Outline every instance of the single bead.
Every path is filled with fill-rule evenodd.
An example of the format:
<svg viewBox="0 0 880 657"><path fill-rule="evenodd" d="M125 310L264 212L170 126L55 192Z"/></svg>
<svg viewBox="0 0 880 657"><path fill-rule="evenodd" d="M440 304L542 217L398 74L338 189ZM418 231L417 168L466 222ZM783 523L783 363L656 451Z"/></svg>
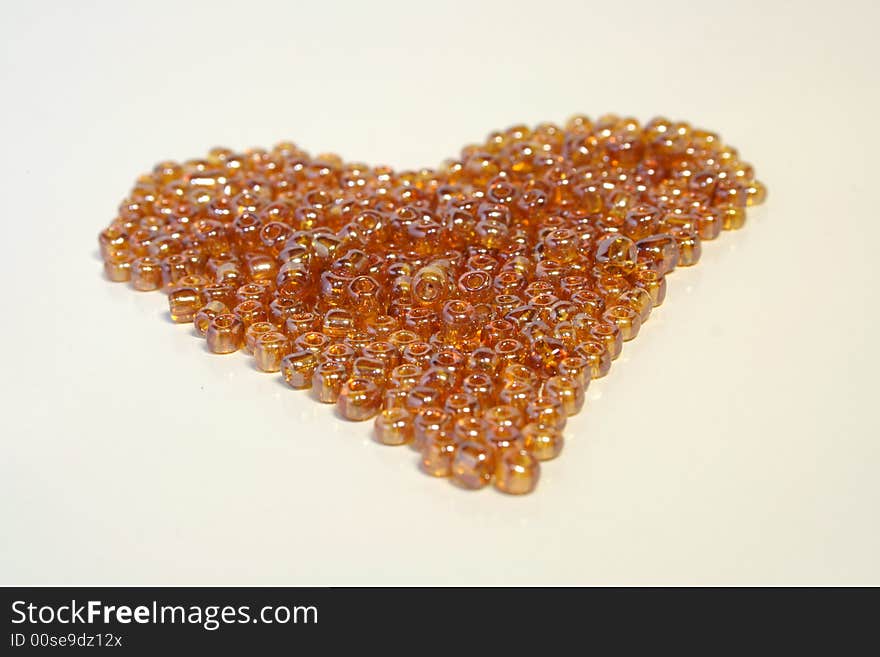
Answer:
<svg viewBox="0 0 880 657"><path fill-rule="evenodd" d="M348 371L341 363L332 361L327 361L318 364L314 371L312 378L312 389L317 400L323 403L336 403L338 399L343 385L349 377Z"/></svg>
<svg viewBox="0 0 880 657"><path fill-rule="evenodd" d="M434 477L447 477L451 475L453 459L457 450L457 444L453 437L445 433L439 432L425 440L421 447L421 466L424 472Z"/></svg>
<svg viewBox="0 0 880 657"><path fill-rule="evenodd" d="M639 315L640 323L644 323L650 315L653 305L653 301L649 293L645 290L639 287L634 287L618 296L615 304L628 306L634 309Z"/></svg>
<svg viewBox="0 0 880 657"><path fill-rule="evenodd" d="M525 426L522 430L524 441L524 446L536 459L544 461L556 458L560 453L564 445L564 439L561 430L555 426L538 422L534 422Z"/></svg>
<svg viewBox="0 0 880 657"><path fill-rule="evenodd" d="M245 328L240 318L234 314L229 313L218 315L211 320L206 333L207 346L210 351L217 354L223 354L232 353L241 349L244 343L244 334Z"/></svg>
<svg viewBox="0 0 880 657"><path fill-rule="evenodd" d="M468 415L459 417L454 421L452 433L456 441L460 443L466 441L487 442L489 438L490 426L488 422L483 418L475 415Z"/></svg>
<svg viewBox="0 0 880 657"><path fill-rule="evenodd" d="M119 250L110 252L104 256L104 269L106 277L111 281L116 282L128 282L131 278L131 267L133 260L133 256L128 251Z"/></svg>
<svg viewBox="0 0 880 657"><path fill-rule="evenodd" d="M485 408L491 406L495 397L495 388L493 380L488 374L481 372L476 372L467 375L462 381L461 386L462 391L473 396L477 400L478 408Z"/></svg>
<svg viewBox="0 0 880 657"><path fill-rule="evenodd" d="M455 482L466 488L477 489L484 487L490 483L495 473L495 466L496 462L494 449L485 443L467 441L458 445L452 461L452 475Z"/></svg>
<svg viewBox="0 0 880 657"><path fill-rule="evenodd" d="M586 390L589 385L591 378L591 370L588 361L580 355L573 355L561 360L558 368L559 374L571 377L575 379Z"/></svg>
<svg viewBox="0 0 880 657"><path fill-rule="evenodd" d="M587 362L590 368L591 379L598 379L606 376L610 370L612 359L606 343L598 340L587 340L576 347L574 353L579 356L583 357Z"/></svg>
<svg viewBox="0 0 880 657"><path fill-rule="evenodd" d="M168 296L169 312L172 322L179 323L187 323L192 322L195 316L204 305L204 300L200 291L191 287L181 287L171 290Z"/></svg>
<svg viewBox="0 0 880 657"><path fill-rule="evenodd" d="M621 352L624 339L620 328L615 321L607 321L603 312L603 321L593 324L590 328L588 337L598 341L605 345L611 360L618 358Z"/></svg>
<svg viewBox="0 0 880 657"><path fill-rule="evenodd" d="M413 438L413 423L411 414L406 410L400 407L381 411L376 417L375 424L375 434L378 442L388 445L402 445L411 442Z"/></svg>
<svg viewBox="0 0 880 657"><path fill-rule="evenodd" d="M256 366L258 370L265 372L277 372L281 370L282 360L290 351L291 347L289 340L285 334L277 331L271 331L262 334L257 339L253 351Z"/></svg>
<svg viewBox="0 0 880 657"><path fill-rule="evenodd" d="M614 305L603 313L603 319L607 322L615 325L619 328L623 341L628 341L634 339L638 334L641 324L638 312L629 306L619 305Z"/></svg>
<svg viewBox="0 0 880 657"><path fill-rule="evenodd" d="M496 459L495 480L495 487L505 493L515 495L526 494L532 492L536 486L540 477L540 465L536 457L524 449L507 449L501 451Z"/></svg>
<svg viewBox="0 0 880 657"><path fill-rule="evenodd" d="M610 272L629 273L635 269L637 257L636 244L630 239L622 235L612 235L602 239L598 244L594 258L596 262Z"/></svg>
<svg viewBox="0 0 880 657"><path fill-rule="evenodd" d="M331 343L331 339L322 333L315 331L308 331L295 338L293 342L296 349L302 349L311 351L316 354L322 353L325 349L329 347Z"/></svg>
<svg viewBox="0 0 880 657"><path fill-rule="evenodd" d="M696 265L699 260L701 255L701 243L699 235L695 232L691 230L680 230L674 230L673 234L678 245L679 255L677 265L683 267Z"/></svg>
<svg viewBox="0 0 880 657"><path fill-rule="evenodd" d="M208 329L212 320L219 315L229 314L229 310L226 305L219 301L209 301L198 311L194 317L193 322L194 328L198 335L205 337Z"/></svg>
<svg viewBox="0 0 880 657"><path fill-rule="evenodd" d="M644 289L650 296L653 307L659 306L664 301L666 293L666 278L657 272L649 269L644 270L640 270L634 274L634 285L639 288Z"/></svg>
<svg viewBox="0 0 880 657"><path fill-rule="evenodd" d="M275 331L277 331L277 327L273 324L269 322L255 322L246 328L245 333L245 350L252 355L257 341L263 334Z"/></svg>
<svg viewBox="0 0 880 657"><path fill-rule="evenodd" d="M561 430L566 426L568 413L561 398L545 392L542 396L536 396L531 399L527 405L525 411L525 416L528 422L544 424Z"/></svg>
<svg viewBox="0 0 880 657"><path fill-rule="evenodd" d="M297 350L283 357L280 367L284 380L291 388L298 389L307 389L311 387L315 373L319 365L318 358L314 353L308 350Z"/></svg>
<svg viewBox="0 0 880 657"><path fill-rule="evenodd" d="M134 289L141 291L149 291L161 289L163 282L162 262L155 258L150 256L144 256L132 261L130 269L131 283Z"/></svg>
<svg viewBox="0 0 880 657"><path fill-rule="evenodd" d="M451 431L453 419L450 414L438 407L434 406L424 406L415 411L413 421L414 437L416 444L419 448L425 444L425 441L439 434L447 435Z"/></svg>
<svg viewBox="0 0 880 657"><path fill-rule="evenodd" d="M562 375L558 375L548 378L544 385L544 390L549 397L560 402L565 412L569 416L574 415L580 411L583 406L585 399L585 394L583 386L574 378Z"/></svg>
<svg viewBox="0 0 880 657"><path fill-rule="evenodd" d="M267 317L264 305L257 300L248 300L240 303L233 308L232 312L241 320L246 328L257 322L265 322Z"/></svg>
<svg viewBox="0 0 880 657"><path fill-rule="evenodd" d="M360 377L352 377L342 387L337 403L337 407L342 417L355 421L361 421L369 419L378 413L382 405L381 392L375 382L369 379Z"/></svg>

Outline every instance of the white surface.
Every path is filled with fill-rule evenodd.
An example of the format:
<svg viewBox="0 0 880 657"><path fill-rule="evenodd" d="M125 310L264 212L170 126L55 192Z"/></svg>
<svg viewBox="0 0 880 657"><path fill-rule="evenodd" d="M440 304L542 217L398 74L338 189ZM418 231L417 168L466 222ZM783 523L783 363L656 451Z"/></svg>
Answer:
<svg viewBox="0 0 880 657"><path fill-rule="evenodd" d="M614 3L351 3L91 3L4 3L2 15L0 183L3 197L2 452L0 459L0 583L550 584L555 583L880 583L880 452L877 413L877 219L878 9L871 2L695 3L662 1ZM706 246L700 266L671 276L668 298L605 380L591 388L587 410L570 423L565 453L546 467L538 493L525 498L462 491L417 472L414 451L375 445L368 424L343 424L326 408L251 369L245 356L213 357L189 331L166 320L165 299L103 280L95 240L137 175L161 159L194 157L217 143L239 148L293 139L309 150L404 167L434 164L497 127L609 111L646 118L659 113L717 130L749 160L769 187L769 202L740 230Z"/></svg>

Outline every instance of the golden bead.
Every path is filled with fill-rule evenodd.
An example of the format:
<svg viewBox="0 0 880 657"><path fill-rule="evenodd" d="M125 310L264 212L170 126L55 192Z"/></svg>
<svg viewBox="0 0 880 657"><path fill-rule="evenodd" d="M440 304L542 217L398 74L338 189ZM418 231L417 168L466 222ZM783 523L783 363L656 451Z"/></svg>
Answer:
<svg viewBox="0 0 880 657"><path fill-rule="evenodd" d="M451 469L453 478L457 483L466 488L475 489L482 488L490 483L495 473L495 459L494 448L485 443L469 441L465 441L457 446L452 462Z"/></svg>
<svg viewBox="0 0 880 657"><path fill-rule="evenodd" d="M564 445L564 439L561 430L551 424L544 424L540 422L534 422L525 426L522 431L524 442L524 446L537 460L551 460L558 456Z"/></svg>
<svg viewBox="0 0 880 657"><path fill-rule="evenodd" d="M532 492L536 486L540 477L540 465L537 458L527 450L521 449L507 449L501 451L497 458L497 463L495 471L495 486L504 493L515 495L526 494Z"/></svg>
<svg viewBox="0 0 880 657"><path fill-rule="evenodd" d="M214 353L221 354L231 353L240 350L244 343L244 325L236 314L222 314L213 318L206 332L207 345L209 350Z"/></svg>
<svg viewBox="0 0 880 657"><path fill-rule="evenodd" d="M351 377L342 387L337 403L337 407L342 417L355 421L361 421L369 419L376 415L381 407L381 395L379 387L371 379L360 377Z"/></svg>
<svg viewBox="0 0 880 657"><path fill-rule="evenodd" d="M380 412L376 417L375 424L375 431L377 440L381 443L388 445L402 445L410 442L413 438L413 428L412 417L410 413L404 409L400 408L395 408Z"/></svg>

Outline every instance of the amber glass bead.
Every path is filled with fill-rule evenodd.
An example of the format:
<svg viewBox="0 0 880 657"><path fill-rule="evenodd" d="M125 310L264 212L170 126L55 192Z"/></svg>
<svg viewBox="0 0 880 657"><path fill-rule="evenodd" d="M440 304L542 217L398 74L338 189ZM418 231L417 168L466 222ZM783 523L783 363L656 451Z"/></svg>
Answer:
<svg viewBox="0 0 880 657"><path fill-rule="evenodd" d="M532 492L536 486L540 477L540 464L536 456L525 449L506 449L500 451L496 458L495 481L495 486L504 493L515 495L526 494Z"/></svg>
<svg viewBox="0 0 880 657"><path fill-rule="evenodd" d="M239 317L246 328L257 322L265 322L267 318L265 308L259 301L252 300L248 300L240 303L232 309L232 313Z"/></svg>
<svg viewBox="0 0 880 657"><path fill-rule="evenodd" d="M449 477L452 473L453 459L457 450L457 444L454 438L446 433L439 432L427 438L421 446L421 466L424 472L436 477Z"/></svg>
<svg viewBox="0 0 880 657"><path fill-rule="evenodd" d="M678 245L679 257L677 262L678 266L693 266L699 261L701 254L701 243L699 235L694 230L675 230L673 234Z"/></svg>
<svg viewBox="0 0 880 657"><path fill-rule="evenodd" d="M359 421L370 419L378 413L382 405L382 401L380 389L373 380L361 377L353 377L343 384L336 404L342 417L350 420Z"/></svg>
<svg viewBox="0 0 880 657"><path fill-rule="evenodd" d="M477 489L482 488L490 483L495 473L495 449L486 443L469 441L457 445L451 467L453 479L464 488Z"/></svg>
<svg viewBox="0 0 880 657"><path fill-rule="evenodd" d="M277 331L277 327L273 324L269 322L255 322L246 328L245 333L245 350L249 353L253 354L257 340L265 333Z"/></svg>
<svg viewBox="0 0 880 657"><path fill-rule="evenodd" d="M414 438L418 447L424 445L426 440L440 434L447 435L451 432L453 421L453 417L448 413L438 407L432 406L424 406L415 411L407 411L413 413Z"/></svg>
<svg viewBox="0 0 880 657"><path fill-rule="evenodd" d="M603 319L609 323L617 326L624 341L628 341L634 339L638 334L641 324L639 313L630 306L620 305L614 305L603 313Z"/></svg>
<svg viewBox="0 0 880 657"><path fill-rule="evenodd" d="M412 443L422 454L422 469L435 476L454 475L460 486L483 487L494 475L498 490L519 495L531 491L538 479L537 461L557 456L568 416L581 410L589 381L603 376L667 294L667 277L678 267L697 265L705 242L744 226L750 209L766 200L767 190L748 163L716 133L659 116L643 124L631 117L609 114L593 119L579 115L562 124L514 125L466 147L439 167L404 171L346 161L334 154L311 155L290 142L242 151L221 147L182 163L162 161L139 178L97 239L106 277L141 290L166 290L172 321L190 323L214 353L229 353L243 347L253 354L255 369L280 373L292 388L311 388L318 401L337 404L340 417L375 420L376 440L390 444Z"/></svg>
<svg viewBox="0 0 880 657"><path fill-rule="evenodd" d="M256 340L253 351L256 368L264 372L277 372L281 370L282 359L289 353L291 346L289 341L286 335L277 331L269 331L259 336Z"/></svg>
<svg viewBox="0 0 880 657"><path fill-rule="evenodd" d="M585 359L588 364L590 369L591 379L598 379L604 377L609 371L611 366L612 358L606 343L596 340L588 340L578 345L575 349L575 354Z"/></svg>
<svg viewBox="0 0 880 657"><path fill-rule="evenodd" d="M136 289L142 291L150 291L160 289L163 284L163 273L161 261L151 256L145 256L132 261L130 269L130 278L132 286Z"/></svg>
<svg viewBox="0 0 880 657"><path fill-rule="evenodd" d="M312 389L318 401L325 403L336 403L338 399L343 385L349 377L348 371L341 363L332 361L326 361L321 363L317 364L312 377Z"/></svg>
<svg viewBox="0 0 880 657"><path fill-rule="evenodd" d="M388 445L402 445L411 442L413 438L413 424L412 415L404 409L396 408L381 411L376 417L375 424L375 432L378 442Z"/></svg>
<svg viewBox="0 0 880 657"><path fill-rule="evenodd" d="M525 448L538 460L550 460L556 458L560 453L564 445L564 438L560 429L553 425L539 422L534 422L525 426L522 430Z"/></svg>
<svg viewBox="0 0 880 657"><path fill-rule="evenodd" d="M319 365L318 357L312 352L308 350L297 350L283 357L280 365L281 371L285 380L289 386L295 389L307 389L312 386L313 378Z"/></svg>
<svg viewBox="0 0 880 657"><path fill-rule="evenodd" d="M590 366L586 359L580 355L573 355L561 360L558 369L559 374L571 377L575 379L586 390L592 377Z"/></svg>
<svg viewBox="0 0 880 657"><path fill-rule="evenodd" d="M131 278L131 267L133 259L132 255L126 251L121 250L110 252L104 256L104 269L106 277L111 281L118 282L128 282Z"/></svg>
<svg viewBox="0 0 880 657"><path fill-rule="evenodd" d="M639 288L643 289L649 294L653 306L656 307L662 304L665 298L666 292L666 278L654 270L647 269L638 271L634 276L634 285Z"/></svg>
<svg viewBox="0 0 880 657"><path fill-rule="evenodd" d="M624 339L622 332L616 321L608 321L603 312L603 321L593 324L590 328L588 337L604 344L611 360L618 358L621 352ZM623 313L624 317L628 317L630 313L624 310L618 311Z"/></svg>
<svg viewBox="0 0 880 657"><path fill-rule="evenodd" d="M229 310L226 305L218 301L209 301L203 306L199 310L194 317L193 321L194 329L200 336L205 337L208 329L212 320L219 315L229 314Z"/></svg>
<svg viewBox="0 0 880 657"><path fill-rule="evenodd" d="M576 415L583 406L585 398L585 393L584 388L575 378L562 375L558 375L549 378L545 383L544 388L544 392L550 397L559 401L568 416Z"/></svg>
<svg viewBox="0 0 880 657"><path fill-rule="evenodd" d="M221 314L213 318L206 331L207 346L211 352L219 354L231 353L237 351L243 347L245 326L236 314Z"/></svg>
<svg viewBox="0 0 880 657"><path fill-rule="evenodd" d="M192 322L195 316L204 305L202 295L200 291L194 288L188 287L180 287L172 290L168 295L169 313L172 320L176 323L187 323Z"/></svg>

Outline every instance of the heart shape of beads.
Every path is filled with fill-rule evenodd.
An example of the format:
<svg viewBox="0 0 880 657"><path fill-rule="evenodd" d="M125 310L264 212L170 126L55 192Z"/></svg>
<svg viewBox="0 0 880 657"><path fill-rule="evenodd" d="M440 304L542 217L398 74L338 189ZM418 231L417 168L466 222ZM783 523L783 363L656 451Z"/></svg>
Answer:
<svg viewBox="0 0 880 657"><path fill-rule="evenodd" d="M491 484L508 494L530 493L539 481L541 464L560 455L566 418L580 411L589 381L605 376L627 340L632 340L666 294L666 276L677 267L697 264L703 242L744 224L746 207L763 202L766 192L749 165L714 133L658 117L646 123L610 115L595 120L576 115L564 125L515 126L490 134L483 144L468 146L438 168L397 172L388 167L343 162L336 154L312 156L290 142L241 152L215 147L202 159L162 162L138 179L99 241L107 279L130 283L135 290L166 290L172 321L193 324L214 354L248 350L260 371L281 374L292 389L308 389L319 402L337 404L339 415L350 420L374 419L376 440L386 445L411 445L420 451L423 471L475 490Z"/></svg>

